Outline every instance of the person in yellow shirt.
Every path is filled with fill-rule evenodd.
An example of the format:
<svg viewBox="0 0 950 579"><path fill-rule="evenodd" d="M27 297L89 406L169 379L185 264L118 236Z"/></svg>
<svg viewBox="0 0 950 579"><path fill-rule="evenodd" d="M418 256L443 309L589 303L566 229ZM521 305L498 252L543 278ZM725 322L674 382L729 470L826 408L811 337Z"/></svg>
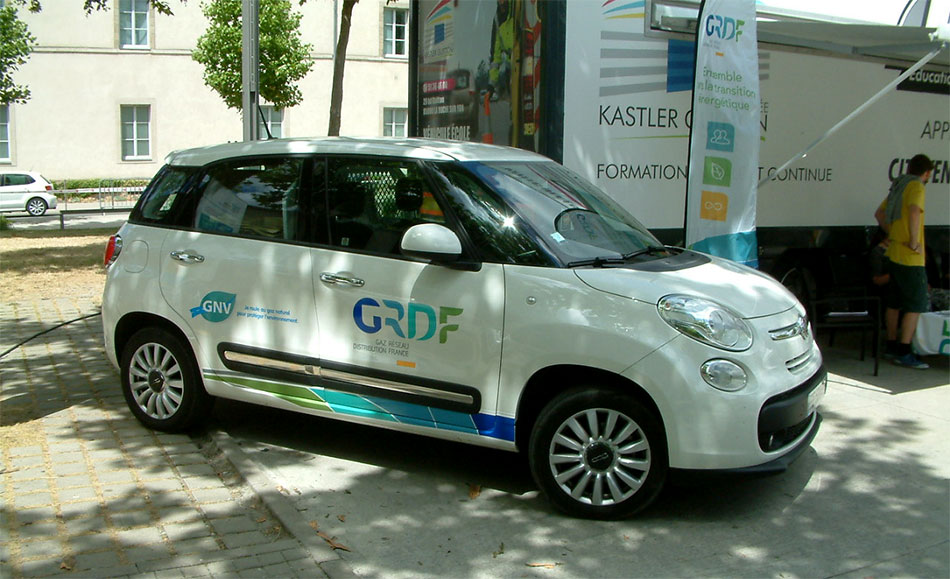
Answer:
<svg viewBox="0 0 950 579"><path fill-rule="evenodd" d="M925 185L930 179L934 165L926 155L918 154L909 161L907 173L897 178L892 184L887 197L881 204L875 214L878 223L887 234L889 243L886 255L889 261L890 281L886 296L885 320L887 336L887 356L892 357L896 364L917 369L925 369L930 367L915 356L910 346L920 314L929 310L925 257L924 225Z"/></svg>

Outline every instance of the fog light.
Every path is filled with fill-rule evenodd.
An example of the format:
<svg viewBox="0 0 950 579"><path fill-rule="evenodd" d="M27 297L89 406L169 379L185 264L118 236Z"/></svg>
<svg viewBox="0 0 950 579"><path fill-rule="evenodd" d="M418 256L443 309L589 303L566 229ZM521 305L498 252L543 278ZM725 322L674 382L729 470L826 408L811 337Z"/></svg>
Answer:
<svg viewBox="0 0 950 579"><path fill-rule="evenodd" d="M728 360L720 359L714 359L706 362L702 365L700 371L703 378L710 386L723 391L732 392L740 390L746 386L747 382L747 375L744 369L737 364Z"/></svg>

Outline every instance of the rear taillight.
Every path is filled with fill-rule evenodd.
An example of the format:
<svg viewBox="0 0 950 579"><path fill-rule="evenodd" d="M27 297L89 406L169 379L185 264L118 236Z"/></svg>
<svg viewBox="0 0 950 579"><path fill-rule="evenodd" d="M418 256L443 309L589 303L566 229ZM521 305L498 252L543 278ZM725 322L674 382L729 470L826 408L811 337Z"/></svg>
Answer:
<svg viewBox="0 0 950 579"><path fill-rule="evenodd" d="M51 191L53 190L53 186L48 184L45 186L45 190L47 191Z"/></svg>
<svg viewBox="0 0 950 579"><path fill-rule="evenodd" d="M117 259L121 253L122 245L122 238L117 234L111 236L107 245L104 258L104 265L107 267L111 266Z"/></svg>

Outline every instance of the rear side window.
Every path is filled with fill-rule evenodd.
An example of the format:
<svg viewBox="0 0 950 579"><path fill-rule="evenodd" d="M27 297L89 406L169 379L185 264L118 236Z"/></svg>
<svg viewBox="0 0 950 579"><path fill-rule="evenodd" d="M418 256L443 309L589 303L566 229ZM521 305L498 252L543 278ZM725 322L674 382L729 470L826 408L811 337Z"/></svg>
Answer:
<svg viewBox="0 0 950 579"><path fill-rule="evenodd" d="M144 194L139 207L139 213L136 220L140 220L153 223L170 224L172 220L171 211L175 201L182 192L187 181L194 172L194 168L187 168L166 166L155 178Z"/></svg>
<svg viewBox="0 0 950 579"><path fill-rule="evenodd" d="M304 161L299 158L278 158L272 159L230 161L210 167L198 185L199 200L191 226L200 231L264 238L291 240L299 240L300 208L299 203L301 174Z"/></svg>
<svg viewBox="0 0 950 579"><path fill-rule="evenodd" d="M4 176L4 180L3 184L11 186L24 185L32 184L34 180L31 176L23 174L8 174Z"/></svg>

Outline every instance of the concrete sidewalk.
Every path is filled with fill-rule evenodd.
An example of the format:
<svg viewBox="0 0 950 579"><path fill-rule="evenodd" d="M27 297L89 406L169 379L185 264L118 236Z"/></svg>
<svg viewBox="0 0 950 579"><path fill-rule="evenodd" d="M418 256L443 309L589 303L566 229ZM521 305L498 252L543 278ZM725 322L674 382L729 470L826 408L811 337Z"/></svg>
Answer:
<svg viewBox="0 0 950 579"><path fill-rule="evenodd" d="M823 348L832 379L823 407L825 423L811 448L783 475L759 479L703 480L669 488L655 505L633 520L612 522L583 521L559 516L538 496L521 456L220 400L206 430L193 436L157 434L140 426L125 406L116 373L104 357L100 318L90 316L41 335L0 358L0 576L190 576L311 577L318 576L447 577L787 577L950 576L950 390L947 358L928 358L934 367L923 372L882 364L880 376L872 376L873 361L861 361L842 335L837 349ZM0 353L43 330L96 312L92 301L57 299L0 305Z"/></svg>
<svg viewBox="0 0 950 579"><path fill-rule="evenodd" d="M103 354L101 318L95 316L60 327L10 352L0 362L0 452L0 577L23 577L68 575L85 577L144 576L339 577L351 574L331 548L313 532L300 539L287 530L219 449L210 434L195 436L158 434L141 426L128 411L118 385L118 376ZM97 313L91 302L60 299L0 305L0 352L56 324Z"/></svg>

